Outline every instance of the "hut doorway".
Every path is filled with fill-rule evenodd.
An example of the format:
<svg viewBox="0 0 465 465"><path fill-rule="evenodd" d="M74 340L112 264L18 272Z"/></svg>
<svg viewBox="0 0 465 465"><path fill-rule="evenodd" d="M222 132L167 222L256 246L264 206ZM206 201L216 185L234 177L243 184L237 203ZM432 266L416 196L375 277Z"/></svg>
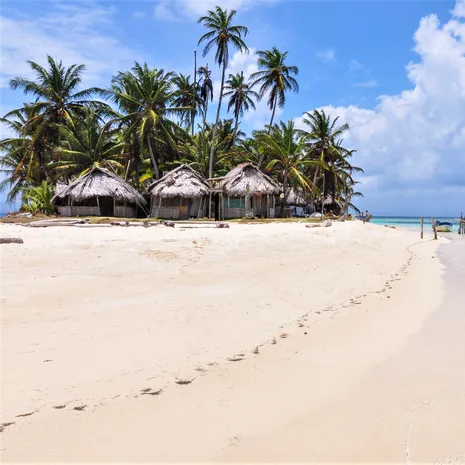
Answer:
<svg viewBox="0 0 465 465"><path fill-rule="evenodd" d="M114 217L114 201L112 197L98 197L98 201L100 209L100 216Z"/></svg>
<svg viewBox="0 0 465 465"><path fill-rule="evenodd" d="M220 221L220 195L219 193L215 193L213 197L214 203L214 209L215 221Z"/></svg>

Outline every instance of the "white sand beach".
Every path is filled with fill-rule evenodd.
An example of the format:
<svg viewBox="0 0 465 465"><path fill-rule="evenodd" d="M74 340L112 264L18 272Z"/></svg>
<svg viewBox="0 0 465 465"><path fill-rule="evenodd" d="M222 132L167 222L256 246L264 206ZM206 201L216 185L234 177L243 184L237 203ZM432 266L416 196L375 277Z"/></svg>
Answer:
<svg viewBox="0 0 465 465"><path fill-rule="evenodd" d="M393 462L440 461L465 454L465 432L459 411L465 404L465 377L459 373L461 340L450 335L463 327L463 315L441 321L439 336L429 322L439 312L444 296L443 267L437 256L437 242L414 233L354 222L336 223L331 228L309 229L302 224L231 225L230 229L198 228L76 228L72 227L32 228L1 224L1 235L22 237L25 244L1 246L2 286L2 423L6 425L2 434L2 458L7 461L173 461L265 461L348 462L375 461Z"/></svg>

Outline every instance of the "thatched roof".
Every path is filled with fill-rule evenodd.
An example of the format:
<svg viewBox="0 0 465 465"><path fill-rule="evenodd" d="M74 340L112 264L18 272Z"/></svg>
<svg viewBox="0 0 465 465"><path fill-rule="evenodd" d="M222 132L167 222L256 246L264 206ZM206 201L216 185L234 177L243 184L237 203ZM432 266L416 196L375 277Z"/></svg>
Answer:
<svg viewBox="0 0 465 465"><path fill-rule="evenodd" d="M201 197L208 194L209 190L209 184L203 177L188 165L182 165L171 171L158 180L149 185L147 189L147 192L154 196L165 198L175 197L196 198Z"/></svg>
<svg viewBox="0 0 465 465"><path fill-rule="evenodd" d="M55 186L54 189L54 194L56 195L62 192L68 185L68 184L64 182L58 181Z"/></svg>
<svg viewBox="0 0 465 465"><path fill-rule="evenodd" d="M76 179L68 185L58 191L51 201L54 202L58 199L63 199L69 197L74 201L84 201L82 200L98 197L111 197L118 200L133 203L139 206L145 206L147 201L131 186L120 177L106 169L98 167L94 167L86 174Z"/></svg>
<svg viewBox="0 0 465 465"><path fill-rule="evenodd" d="M289 205L301 206L305 206L311 203L310 195L306 192L300 187L292 187L289 192L286 200L286 204Z"/></svg>
<svg viewBox="0 0 465 465"><path fill-rule="evenodd" d="M335 199L329 194L328 194L325 199L323 203L324 206L329 206L333 205L338 207L341 208L342 206L341 202L337 199ZM315 200L315 202L317 205L321 205L323 199L319 198Z"/></svg>
<svg viewBox="0 0 465 465"><path fill-rule="evenodd" d="M241 197L246 195L261 194L279 194L281 190L278 184L268 176L263 173L255 166L250 163L243 163L232 169L224 178L220 183L224 193L231 197Z"/></svg>

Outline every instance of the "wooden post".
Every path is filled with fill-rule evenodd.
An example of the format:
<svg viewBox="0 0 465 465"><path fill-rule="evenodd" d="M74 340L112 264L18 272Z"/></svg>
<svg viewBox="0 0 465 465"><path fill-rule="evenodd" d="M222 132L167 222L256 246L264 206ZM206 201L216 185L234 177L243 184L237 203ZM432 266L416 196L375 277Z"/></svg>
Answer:
<svg viewBox="0 0 465 465"><path fill-rule="evenodd" d="M421 217L420 222L421 220L421 239L425 238L424 237L424 217Z"/></svg>
<svg viewBox="0 0 465 465"><path fill-rule="evenodd" d="M437 240L437 231L436 229L434 217L432 217L432 224L434 236L434 240Z"/></svg>
<svg viewBox="0 0 465 465"><path fill-rule="evenodd" d="M211 200L212 194L210 190L209 197L208 214L208 218L210 221L211 217Z"/></svg>
<svg viewBox="0 0 465 465"><path fill-rule="evenodd" d="M100 207L99 198L97 195L97 200L98 212L98 216L101 216L101 212Z"/></svg>

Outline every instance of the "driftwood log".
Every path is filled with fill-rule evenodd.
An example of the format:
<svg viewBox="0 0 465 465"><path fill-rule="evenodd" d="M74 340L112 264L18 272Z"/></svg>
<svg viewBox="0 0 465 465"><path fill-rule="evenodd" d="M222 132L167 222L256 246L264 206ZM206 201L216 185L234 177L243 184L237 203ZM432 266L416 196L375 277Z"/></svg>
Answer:
<svg viewBox="0 0 465 465"><path fill-rule="evenodd" d="M8 244L12 243L23 244L23 239L19 238L0 238L0 244Z"/></svg>
<svg viewBox="0 0 465 465"><path fill-rule="evenodd" d="M73 226L79 224L85 224L89 222L87 220L79 219L55 219L53 220L40 220L31 222L23 225L30 227L43 227L64 226Z"/></svg>

